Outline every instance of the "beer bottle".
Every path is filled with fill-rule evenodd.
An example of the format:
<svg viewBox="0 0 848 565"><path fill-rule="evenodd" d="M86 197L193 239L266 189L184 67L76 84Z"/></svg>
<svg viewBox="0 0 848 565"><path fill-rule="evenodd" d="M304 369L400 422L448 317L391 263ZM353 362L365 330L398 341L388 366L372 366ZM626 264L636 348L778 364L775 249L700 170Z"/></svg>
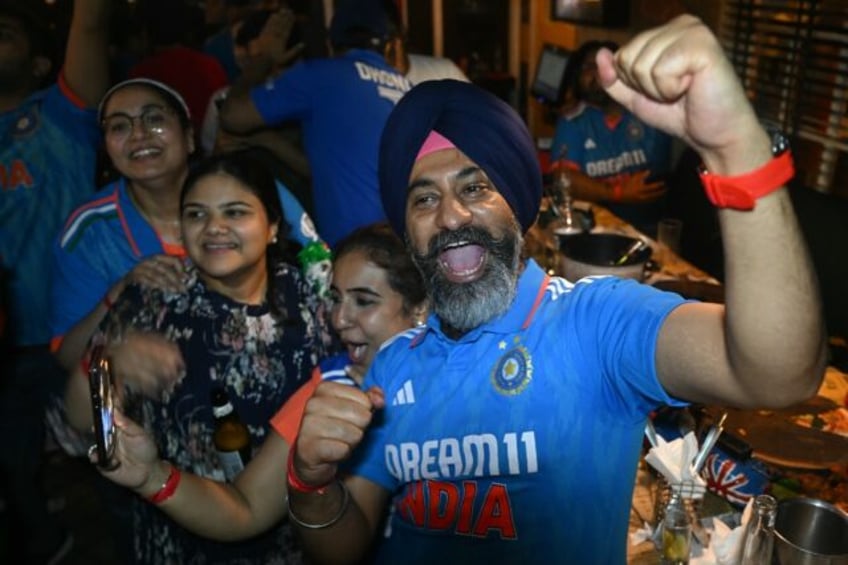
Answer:
<svg viewBox="0 0 848 565"><path fill-rule="evenodd" d="M742 558L741 563L745 565L771 565L772 557L774 541L774 530L777 513L777 502L775 498L769 495L764 494L756 496L753 503L752 514L745 533Z"/></svg>
<svg viewBox="0 0 848 565"><path fill-rule="evenodd" d="M213 442L227 481L232 481L244 468L251 456L251 444L249 432L246 426L240 419L228 397L227 392L222 388L215 388L211 393L215 425L213 435Z"/></svg>

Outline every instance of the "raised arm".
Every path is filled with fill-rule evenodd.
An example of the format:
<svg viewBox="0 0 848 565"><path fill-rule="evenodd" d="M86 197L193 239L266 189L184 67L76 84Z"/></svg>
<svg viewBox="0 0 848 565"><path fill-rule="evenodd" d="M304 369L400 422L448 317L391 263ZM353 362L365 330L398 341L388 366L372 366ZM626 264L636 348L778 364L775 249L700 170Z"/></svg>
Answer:
<svg viewBox="0 0 848 565"><path fill-rule="evenodd" d="M692 401L742 406L786 406L814 395L824 372L826 342L816 277L785 186L774 191L757 199L753 210L721 208L719 215L725 249L726 305L686 304L673 311L661 329L657 352L657 367L660 380L671 395ZM647 123L681 138L698 152L708 173L726 178L756 171L772 160L770 137L760 124L733 69L714 35L696 18L682 15L664 26L640 34L615 54L602 49L597 58L601 79L609 94Z"/></svg>
<svg viewBox="0 0 848 565"><path fill-rule="evenodd" d="M64 79L71 90L78 97L89 107L96 107L109 85L108 58L108 24L111 0L75 0L67 44L63 70Z"/></svg>
<svg viewBox="0 0 848 565"><path fill-rule="evenodd" d="M289 9L283 8L268 19L260 34L249 46L249 55L245 63L240 76L232 86L221 106L219 115L220 125L224 131L236 134L246 134L268 126L251 98L251 89L267 80L274 69L284 66L301 54L303 44L287 50L286 45L295 21L295 14Z"/></svg>

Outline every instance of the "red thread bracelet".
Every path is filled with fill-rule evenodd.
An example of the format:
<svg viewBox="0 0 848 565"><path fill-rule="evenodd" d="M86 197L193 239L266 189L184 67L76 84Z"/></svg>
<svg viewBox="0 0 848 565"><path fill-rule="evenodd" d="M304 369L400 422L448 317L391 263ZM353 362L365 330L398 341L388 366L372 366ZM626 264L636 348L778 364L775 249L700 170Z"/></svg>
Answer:
<svg viewBox="0 0 848 565"><path fill-rule="evenodd" d="M110 299L108 291L107 293L105 293L102 300L102 304L106 307L107 311L112 309L113 305L114 307L114 302Z"/></svg>
<svg viewBox="0 0 848 565"><path fill-rule="evenodd" d="M176 466L171 465L169 474L162 486L157 492L147 497L148 501L154 504L161 504L170 498L175 492L180 482L181 476L181 471Z"/></svg>
<svg viewBox="0 0 848 565"><path fill-rule="evenodd" d="M287 482L289 487L296 491L304 493L311 493L324 494L326 490L334 481L331 481L322 485L316 486L309 485L303 482L296 474L294 464L295 445L293 444L289 451L287 465Z"/></svg>

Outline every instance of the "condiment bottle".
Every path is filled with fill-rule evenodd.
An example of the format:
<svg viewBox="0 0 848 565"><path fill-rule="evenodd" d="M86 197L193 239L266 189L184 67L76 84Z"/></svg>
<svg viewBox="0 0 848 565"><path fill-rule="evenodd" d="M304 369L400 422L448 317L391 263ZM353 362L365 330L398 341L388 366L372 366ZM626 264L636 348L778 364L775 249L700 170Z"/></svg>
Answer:
<svg viewBox="0 0 848 565"><path fill-rule="evenodd" d="M741 562L746 565L770 565L772 561L772 556L774 540L774 529L777 512L777 500L772 496L763 494L757 496L754 500L752 508L752 514L746 530Z"/></svg>
<svg viewBox="0 0 848 565"><path fill-rule="evenodd" d="M661 536L662 547L661 552L661 565L688 565L691 548L692 525L683 500L678 493L673 492L671 499L665 509L664 513Z"/></svg>
<svg viewBox="0 0 848 565"><path fill-rule="evenodd" d="M213 435L213 441L227 481L232 481L244 468L250 459L251 451L251 442L248 428L240 419L231 402L225 390L221 388L215 388L211 393L215 425Z"/></svg>

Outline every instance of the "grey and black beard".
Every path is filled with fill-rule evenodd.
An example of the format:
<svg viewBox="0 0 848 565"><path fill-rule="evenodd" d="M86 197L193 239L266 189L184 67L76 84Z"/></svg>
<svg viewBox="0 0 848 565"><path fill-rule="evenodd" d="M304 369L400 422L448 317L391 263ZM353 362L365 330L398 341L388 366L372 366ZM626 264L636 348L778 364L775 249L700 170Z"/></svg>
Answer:
<svg viewBox="0 0 848 565"><path fill-rule="evenodd" d="M520 227L515 223L513 229L506 232L503 238L496 239L483 229L469 226L456 231L444 231L431 240L426 256L413 251L413 259L421 272L429 290L433 311L440 319L446 333L462 334L495 318L506 311L515 297L523 242ZM446 245L460 241L480 245L487 250L489 256L482 276L475 281L466 283L453 283L446 278L439 264L439 255Z"/></svg>

